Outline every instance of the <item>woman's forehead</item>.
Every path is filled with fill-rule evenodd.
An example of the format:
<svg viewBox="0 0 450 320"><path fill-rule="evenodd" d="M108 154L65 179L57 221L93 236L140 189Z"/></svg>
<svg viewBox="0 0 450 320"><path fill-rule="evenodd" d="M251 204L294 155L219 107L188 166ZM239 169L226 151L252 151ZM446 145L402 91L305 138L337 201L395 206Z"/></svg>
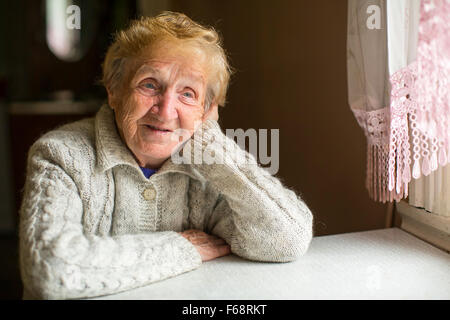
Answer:
<svg viewBox="0 0 450 320"><path fill-rule="evenodd" d="M197 82L200 84L204 84L206 80L205 77L205 72L189 65L182 65L172 60L147 60L140 65L135 74L135 78L139 78L148 75L163 77L163 78L176 75L175 76L189 79L190 81Z"/></svg>
<svg viewBox="0 0 450 320"><path fill-rule="evenodd" d="M146 74L155 74L165 75L168 73L175 71L181 76L185 77L189 77L193 79L204 83L209 70L209 66L206 62L206 56L201 50L192 46L187 46L180 43L174 43L170 41L157 44L143 50L140 56L136 59L135 70L135 77Z"/></svg>

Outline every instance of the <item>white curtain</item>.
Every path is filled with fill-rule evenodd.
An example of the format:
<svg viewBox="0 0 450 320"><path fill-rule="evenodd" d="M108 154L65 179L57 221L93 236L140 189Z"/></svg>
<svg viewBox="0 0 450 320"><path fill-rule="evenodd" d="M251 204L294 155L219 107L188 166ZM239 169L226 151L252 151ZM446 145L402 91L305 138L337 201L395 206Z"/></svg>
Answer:
<svg viewBox="0 0 450 320"><path fill-rule="evenodd" d="M386 164L389 148L389 97L390 91L388 58L386 1L382 0L348 0L347 57L348 98L350 107L353 112L367 139L367 153L366 186L371 198L386 202L393 197L387 188L387 175Z"/></svg>
<svg viewBox="0 0 450 320"><path fill-rule="evenodd" d="M429 175L449 163L450 134L450 0L383 0L373 1L348 0L348 29L347 48L348 92L350 106L358 122L367 137L367 171L366 186L372 198L383 202L403 199L408 196L408 186L412 178L416 179ZM445 188L445 184L440 183L439 189ZM414 190L416 195L421 186Z"/></svg>

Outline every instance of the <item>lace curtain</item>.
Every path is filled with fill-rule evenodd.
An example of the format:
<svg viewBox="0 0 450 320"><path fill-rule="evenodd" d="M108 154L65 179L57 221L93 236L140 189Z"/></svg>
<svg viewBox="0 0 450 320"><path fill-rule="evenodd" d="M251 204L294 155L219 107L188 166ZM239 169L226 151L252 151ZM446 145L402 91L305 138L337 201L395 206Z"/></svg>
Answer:
<svg viewBox="0 0 450 320"><path fill-rule="evenodd" d="M408 196L408 184L412 178L417 179L423 175L426 176L449 162L450 138L449 122L450 106L450 0L374 0L370 1L356 0L348 0L348 26L347 49L348 93L350 107L367 138L367 165L366 186L372 199L384 202L398 200Z"/></svg>

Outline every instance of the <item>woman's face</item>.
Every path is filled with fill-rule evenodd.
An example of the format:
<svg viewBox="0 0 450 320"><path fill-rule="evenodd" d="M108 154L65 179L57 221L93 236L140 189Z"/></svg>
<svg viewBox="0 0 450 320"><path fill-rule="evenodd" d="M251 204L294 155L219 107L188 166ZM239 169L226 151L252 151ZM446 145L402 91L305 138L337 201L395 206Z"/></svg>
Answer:
<svg viewBox="0 0 450 320"><path fill-rule="evenodd" d="M140 166L158 168L164 161L170 157L173 150L179 142L179 133L184 132L183 141L191 137L197 127L203 120L207 83L207 65L205 55L201 52L183 44L166 41L148 48L139 58L134 60L126 73L124 85L120 93L110 93L110 104L114 108L117 126L121 136L135 156ZM113 102L116 96L120 97L117 103Z"/></svg>

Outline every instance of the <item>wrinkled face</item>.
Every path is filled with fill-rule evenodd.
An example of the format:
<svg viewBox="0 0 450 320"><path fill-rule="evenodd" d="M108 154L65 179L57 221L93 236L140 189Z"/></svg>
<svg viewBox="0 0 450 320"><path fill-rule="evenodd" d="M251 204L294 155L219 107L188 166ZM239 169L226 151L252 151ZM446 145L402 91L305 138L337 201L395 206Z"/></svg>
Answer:
<svg viewBox="0 0 450 320"><path fill-rule="evenodd" d="M117 126L122 138L133 153L140 166L146 166L157 168L167 159L180 141L180 132L184 133L183 141L191 137L197 127L203 119L207 84L207 65L205 55L200 51L179 43L166 41L144 50L143 54L131 64L124 80L124 86L119 94L120 98L114 103L110 95L110 104L114 108Z"/></svg>

